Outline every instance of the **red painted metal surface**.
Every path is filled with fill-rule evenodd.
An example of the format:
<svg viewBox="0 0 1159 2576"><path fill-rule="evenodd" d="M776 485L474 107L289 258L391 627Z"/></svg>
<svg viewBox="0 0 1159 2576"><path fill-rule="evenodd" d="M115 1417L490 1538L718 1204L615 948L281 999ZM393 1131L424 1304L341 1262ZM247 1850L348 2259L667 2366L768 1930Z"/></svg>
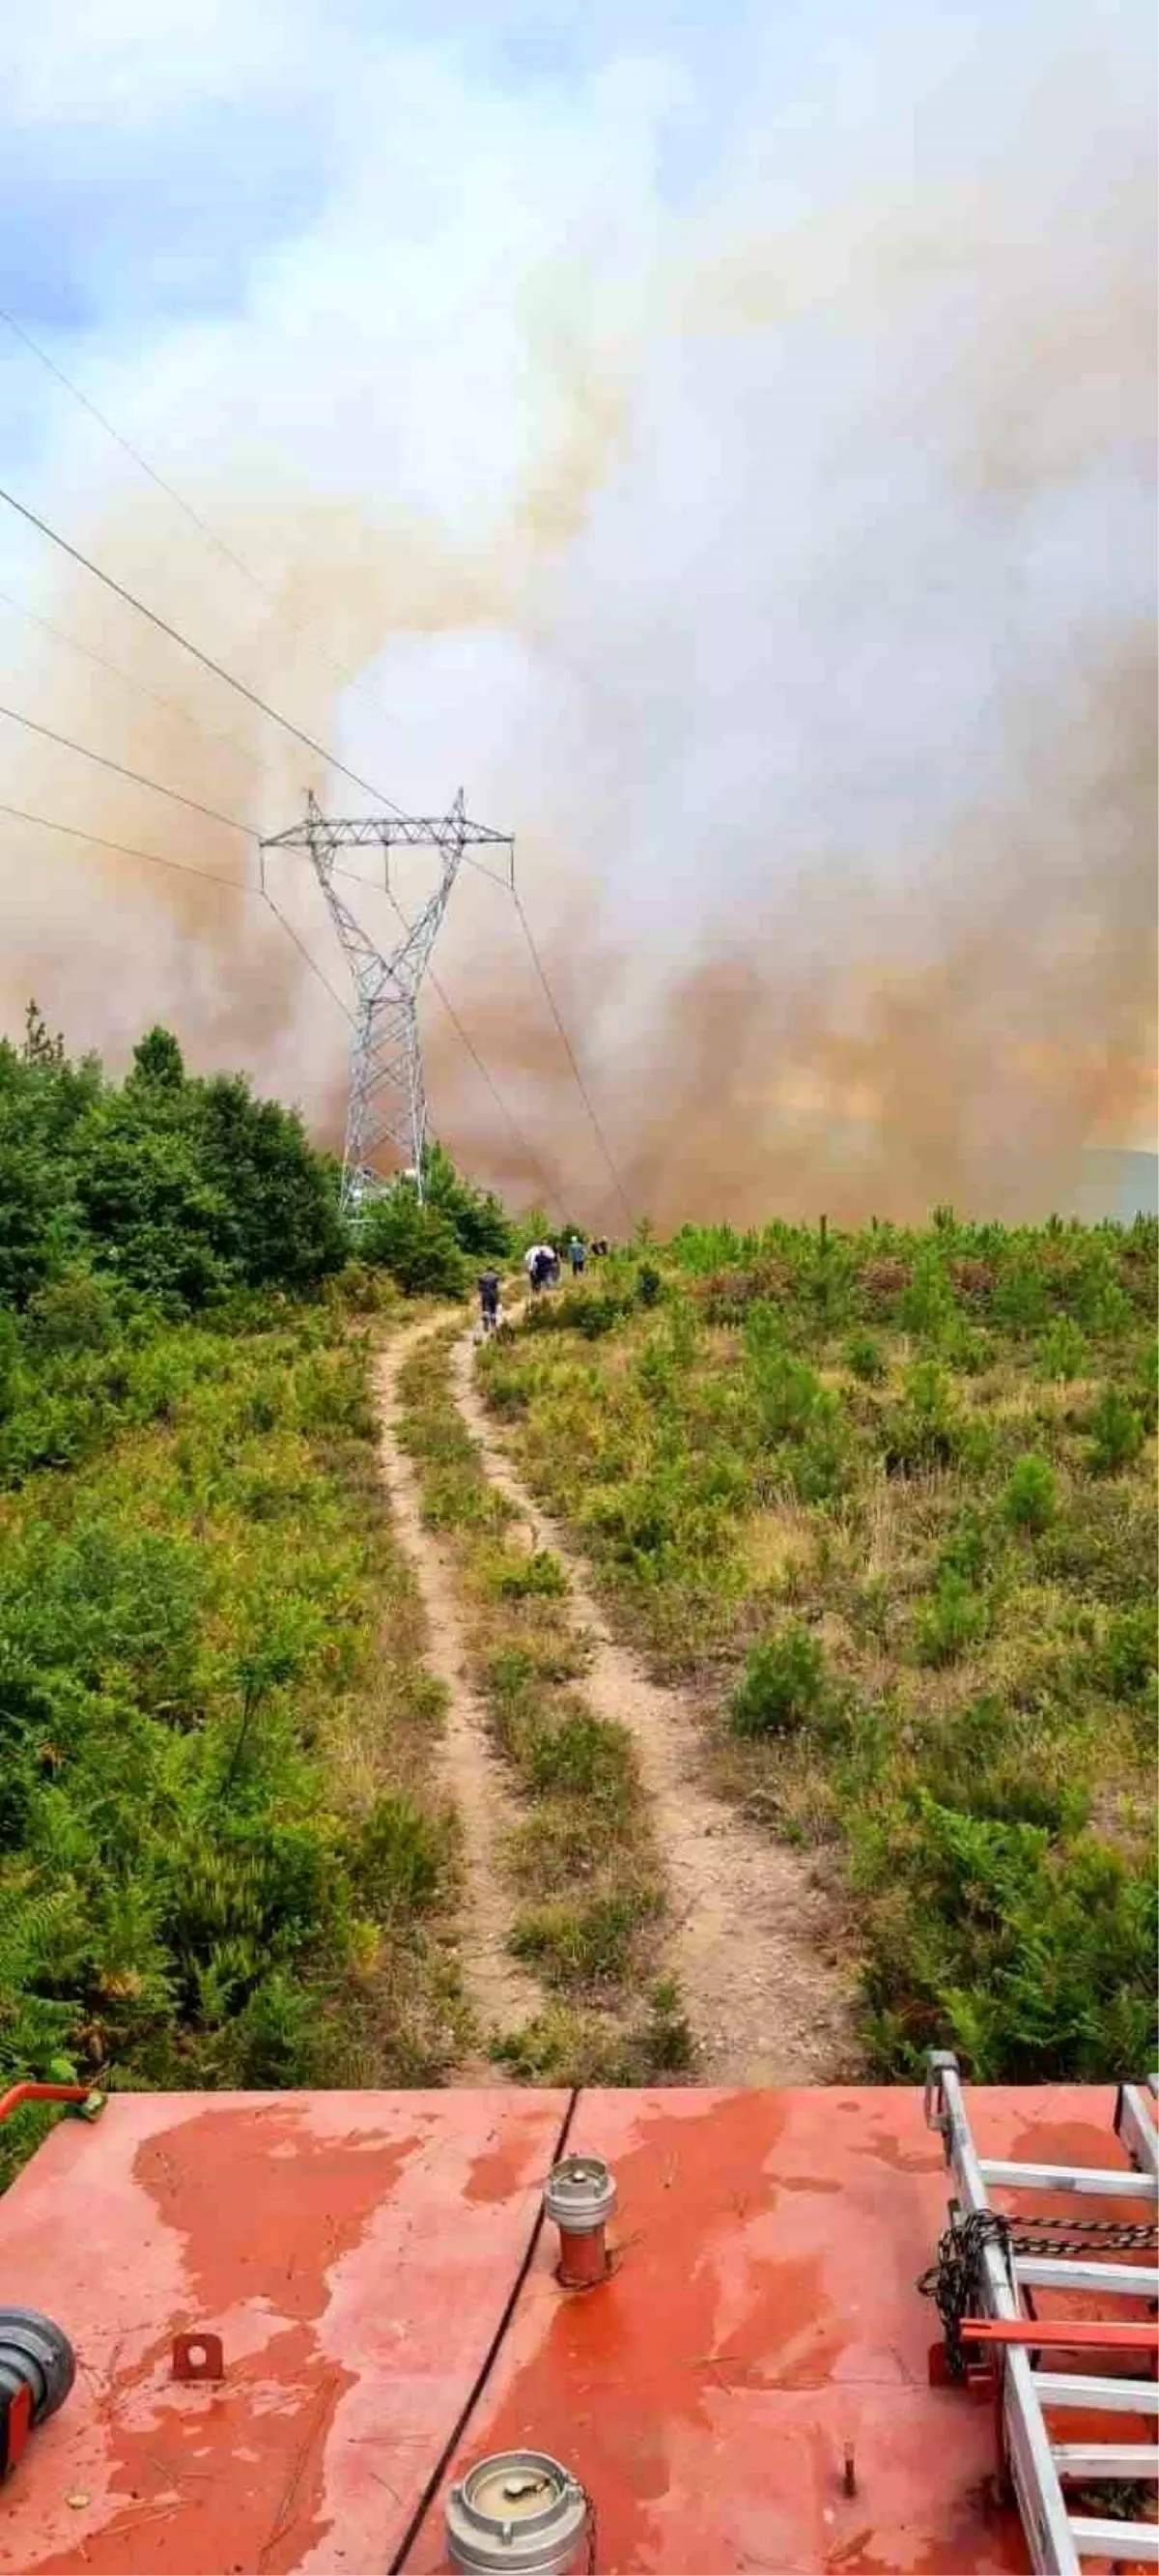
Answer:
<svg viewBox="0 0 1159 2576"><path fill-rule="evenodd" d="M993 2500L993 2422L958 2389L931 2390L925 2360L936 2317L914 2288L943 2227L949 2184L915 2091L867 2089L805 2093L589 2093L581 2097L567 2143L609 2159L619 2188L611 2277L586 2296L559 2287L557 2231L545 2225L502 2334L568 2107L560 2093L112 2097L98 2127L62 2122L0 2205L0 2300L41 2306L74 2337L80 2369L69 2403L31 2439L0 2513L0 2569L31 2576L270 2576L293 2570L350 2576L396 2564L431 2481L435 2487L405 2567L443 2568L443 2504L450 2477L486 2451L519 2443L554 2452L584 2481L595 2501L598 2570L833 2571L835 2576L982 2576L1028 2564L1016 2515ZM1111 2092L970 2092L982 2153L1104 2165L1122 2160L1110 2137ZM173 2344L221 2336L221 2381L175 2381ZM444 2465L461 2412L478 2387L462 2440Z"/></svg>
<svg viewBox="0 0 1159 2576"><path fill-rule="evenodd" d="M994 2420L960 2391L929 2388L926 2352L937 2317L914 2287L944 2225L949 2186L937 2140L924 2128L919 2095L906 2089L803 2092L585 2094L571 2128L569 2148L605 2157L616 2173L620 2208L608 2236L619 2257L610 2280L594 2295L570 2298L553 2279L554 2246L545 2230L506 2339L447 2477L484 2453L534 2441L573 2469L595 2500L599 2571L834 2571L834 2576L978 2576L1029 2564L1016 2511L994 2500ZM982 2153L1101 2165L1124 2161L1110 2135L1112 2091L973 2091L970 2108ZM441 2570L443 2482L406 2567Z"/></svg>
<svg viewBox="0 0 1159 2576"><path fill-rule="evenodd" d="M537 2216L543 2177L556 2156L566 2095L486 2093L111 2097L98 2127L62 2122L0 2203L0 2301L38 2305L66 2329L78 2350L78 2380L62 2412L33 2434L0 2511L0 2567L26 2575L231 2576L231 2571L329 2570L347 2576L387 2568L485 2357ZM218 2384L183 2384L172 2377L174 2337L212 2332L222 2337L225 2376Z"/></svg>

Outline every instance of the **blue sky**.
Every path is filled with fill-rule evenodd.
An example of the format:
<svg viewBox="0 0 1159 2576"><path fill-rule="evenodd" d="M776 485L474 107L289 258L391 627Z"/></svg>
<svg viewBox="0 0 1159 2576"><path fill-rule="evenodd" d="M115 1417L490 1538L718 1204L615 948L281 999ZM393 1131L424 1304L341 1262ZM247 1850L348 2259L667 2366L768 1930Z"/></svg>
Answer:
<svg viewBox="0 0 1159 2576"><path fill-rule="evenodd" d="M1152 24L1141 3L948 7L630 5L323 6L320 0L47 0L19 31L0 120L0 299L271 587L275 619L0 324L0 455L13 486L160 606L406 802L435 802L465 775L478 810L516 826L544 920L632 956L584 1005L607 1061L619 1063L696 960L764 940L776 954L772 1014L790 1015L822 952L843 962L822 1014L845 1032L864 1007L865 950L928 967L976 905L997 904L1005 962L965 1047L971 1084L1012 1012L1027 1008L1032 1047L1096 1049L1125 891L1102 783L1123 766L1117 673L1152 615L1149 312ZM108 748L276 829L301 795L300 765L264 735L248 739L275 774L248 778L30 637L10 610L0 641L30 714L60 709ZM0 586L220 727L238 712L2 524ZM161 983L232 1035L244 1013L233 965L209 935L193 963L140 893L131 933ZM25 799L72 821L92 812L91 784L25 748L14 764ZM104 829L187 851L181 820L103 795ZM507 976L482 920L462 912L458 970ZM28 950L55 954L54 901L21 884ZM62 955L61 986L98 1037L120 1036ZM329 1038L310 1030L301 1081L324 1080ZM364 691L334 692L325 654L360 672ZM1003 1121L999 1089L978 1104L982 1144ZM97 953L113 938L100 903L90 929ZM1011 913L1004 890L1022 870L1028 899Z"/></svg>

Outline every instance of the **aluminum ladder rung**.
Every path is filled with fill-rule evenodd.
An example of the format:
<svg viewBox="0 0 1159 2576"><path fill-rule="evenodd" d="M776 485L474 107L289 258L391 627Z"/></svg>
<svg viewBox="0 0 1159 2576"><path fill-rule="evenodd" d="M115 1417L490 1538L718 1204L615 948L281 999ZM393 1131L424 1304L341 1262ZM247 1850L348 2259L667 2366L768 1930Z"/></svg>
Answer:
<svg viewBox="0 0 1159 2576"><path fill-rule="evenodd" d="M1043 2409L1065 2408L1086 2409L1092 2412L1116 2412L1159 2416L1159 2382L1122 2376L1106 2377L1084 2374L1045 2372L1040 2369L1032 2372L1033 2387Z"/></svg>
<svg viewBox="0 0 1159 2576"><path fill-rule="evenodd" d="M1116 2169L1105 2170L1039 2165L982 2158L978 2160L981 2177L986 2186L1076 2193L1094 2196L1159 2200L1159 2183L1154 2176Z"/></svg>
<svg viewBox="0 0 1159 2576"><path fill-rule="evenodd" d="M1016 2281L1026 2286L1103 2293L1115 2298L1132 2297L1147 2300L1159 2299L1159 2269L1093 2260L1015 2254L1012 2259Z"/></svg>
<svg viewBox="0 0 1159 2576"><path fill-rule="evenodd" d="M1159 2479L1159 2446L1127 2443L1117 2444L1057 2444L1053 2446L1055 2463L1060 2475L1085 2480L1133 2481Z"/></svg>
<svg viewBox="0 0 1159 2576"><path fill-rule="evenodd" d="M1159 2129L1147 2105L1147 2100L1142 2088L1124 2083L1119 2089L1114 2122L1116 2133L1129 2156L1140 2171L1151 2176L1159 2175Z"/></svg>
<svg viewBox="0 0 1159 2576"><path fill-rule="evenodd" d="M1159 2524L1072 2516L1069 2520L1070 2533L1077 2551L1082 2555L1159 2564Z"/></svg>

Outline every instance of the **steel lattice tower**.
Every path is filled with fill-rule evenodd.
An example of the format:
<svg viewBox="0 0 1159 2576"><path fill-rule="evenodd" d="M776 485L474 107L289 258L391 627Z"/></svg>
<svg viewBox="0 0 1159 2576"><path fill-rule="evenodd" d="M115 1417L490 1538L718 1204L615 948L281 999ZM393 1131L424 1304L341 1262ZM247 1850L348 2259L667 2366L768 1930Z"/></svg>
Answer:
<svg viewBox="0 0 1159 2576"><path fill-rule="evenodd" d="M384 1185L373 1158L384 1145L393 1145L422 1198L427 1115L417 1011L419 989L466 849L477 843L513 850L512 837L466 819L461 790L445 818L390 816L326 818L309 792L305 822L261 842L262 887L267 851L303 847L309 854L353 979L356 1003L341 1191L343 1208L356 1212L365 1197ZM399 915L401 930L397 944L385 954L334 883L336 853L343 848L382 848L383 884ZM407 920L390 880L391 847L435 845L442 857L438 884L412 920ZM360 882L350 871L337 871L354 884ZM365 879L369 891L378 881Z"/></svg>

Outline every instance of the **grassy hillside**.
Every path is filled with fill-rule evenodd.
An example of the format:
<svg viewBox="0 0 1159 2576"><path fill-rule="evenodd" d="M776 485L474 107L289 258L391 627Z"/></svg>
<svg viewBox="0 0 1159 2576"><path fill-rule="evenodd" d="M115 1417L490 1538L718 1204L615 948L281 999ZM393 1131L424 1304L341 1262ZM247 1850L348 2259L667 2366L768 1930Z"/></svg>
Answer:
<svg viewBox="0 0 1159 2576"><path fill-rule="evenodd" d="M399 1302L393 1286L349 1261L330 1170L290 1115L235 1081L191 1082L164 1031L143 1040L126 1083L110 1084L93 1061L72 1066L32 1013L23 1049L0 1046L0 2085L27 2075L158 2086L429 2081L456 2053L460 2007L442 1920L454 1887L454 1830L429 1789L441 1701L423 1666L424 1630L414 1582L394 1540L377 1478L364 1312ZM421 1220L401 1201L387 1258L463 1268L449 1219ZM2 2170L26 2153L43 2116L26 2111L0 2132Z"/></svg>
<svg viewBox="0 0 1159 2576"><path fill-rule="evenodd" d="M942 1210L929 1232L836 1236L778 1226L741 1240L726 1229L686 1229L668 1248L612 1257L583 1286L539 1307L484 1355L485 1388L538 1488L567 1517L631 1634L644 1638L659 1669L697 1682L714 1774L768 1832L815 1850L863 1960L864 2034L871 2065L882 2074L911 2075L931 2041L958 2045L980 2079L1136 2071L1147 2062L1153 1998L1155 1227L969 1228Z"/></svg>

